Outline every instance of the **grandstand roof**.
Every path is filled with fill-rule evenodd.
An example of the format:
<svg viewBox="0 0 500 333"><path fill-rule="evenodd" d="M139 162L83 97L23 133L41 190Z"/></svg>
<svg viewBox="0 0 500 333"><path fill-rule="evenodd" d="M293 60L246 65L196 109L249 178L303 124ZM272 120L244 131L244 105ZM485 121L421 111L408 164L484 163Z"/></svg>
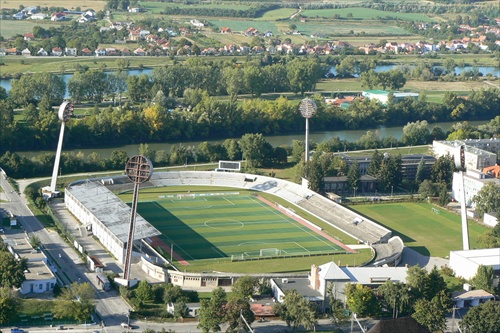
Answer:
<svg viewBox="0 0 500 333"><path fill-rule="evenodd" d="M85 207L114 235L123 243L127 242L131 209L129 206L122 201L113 193L100 183L91 181L83 181L85 182L73 183L65 190L70 193ZM137 213L136 218L134 240L160 235L161 233L141 216Z"/></svg>

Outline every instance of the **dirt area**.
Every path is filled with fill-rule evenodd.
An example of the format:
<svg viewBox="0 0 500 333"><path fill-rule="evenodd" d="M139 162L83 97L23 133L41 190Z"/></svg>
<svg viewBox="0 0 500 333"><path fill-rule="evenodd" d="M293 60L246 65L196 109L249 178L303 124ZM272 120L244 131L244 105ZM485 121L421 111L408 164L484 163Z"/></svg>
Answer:
<svg viewBox="0 0 500 333"><path fill-rule="evenodd" d="M86 9L103 10L106 4L106 0L84 0L83 2L80 0L25 0L21 1L17 0L3 0L2 3L2 8L18 8L21 3L25 7L33 6L48 7L54 6L55 7L64 7L68 9L74 9L79 6L82 10Z"/></svg>

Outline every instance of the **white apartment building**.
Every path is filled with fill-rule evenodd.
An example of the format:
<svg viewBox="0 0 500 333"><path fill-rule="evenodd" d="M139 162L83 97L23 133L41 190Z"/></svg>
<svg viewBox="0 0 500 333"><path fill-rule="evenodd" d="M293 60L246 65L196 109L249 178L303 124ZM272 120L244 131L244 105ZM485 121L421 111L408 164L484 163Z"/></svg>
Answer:
<svg viewBox="0 0 500 333"><path fill-rule="evenodd" d="M497 160L497 154L492 152L481 149L468 144L471 143L479 143L479 141L469 140L462 141L456 140L454 141L434 141L433 146L434 156L439 157L447 155L454 156L459 153L459 147L465 144L465 165L468 170L481 170L485 167L495 165ZM490 142L496 142L495 140Z"/></svg>

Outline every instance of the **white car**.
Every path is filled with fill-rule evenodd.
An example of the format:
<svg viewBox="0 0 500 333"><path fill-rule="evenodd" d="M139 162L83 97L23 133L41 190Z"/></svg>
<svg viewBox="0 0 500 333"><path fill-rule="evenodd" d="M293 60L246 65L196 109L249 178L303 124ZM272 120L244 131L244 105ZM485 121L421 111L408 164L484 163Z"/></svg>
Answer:
<svg viewBox="0 0 500 333"><path fill-rule="evenodd" d="M122 328L133 329L132 325L128 324L129 323L122 322L121 325Z"/></svg>

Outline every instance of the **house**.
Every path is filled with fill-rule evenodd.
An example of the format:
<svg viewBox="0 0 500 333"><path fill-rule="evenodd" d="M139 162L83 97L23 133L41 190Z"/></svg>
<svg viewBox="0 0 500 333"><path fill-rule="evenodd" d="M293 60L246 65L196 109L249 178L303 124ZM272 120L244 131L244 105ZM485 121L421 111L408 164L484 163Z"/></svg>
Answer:
<svg viewBox="0 0 500 333"><path fill-rule="evenodd" d="M81 50L81 55L84 56L91 56L93 52L88 48L85 48Z"/></svg>
<svg viewBox="0 0 500 333"><path fill-rule="evenodd" d="M198 27L200 28L205 26L204 23L203 23L196 19L192 19L191 21L190 19L190 22L193 26Z"/></svg>
<svg viewBox="0 0 500 333"><path fill-rule="evenodd" d="M259 32L258 31L257 29L251 27L247 29L244 34L245 36L250 37L257 36Z"/></svg>
<svg viewBox="0 0 500 333"><path fill-rule="evenodd" d="M230 34L232 32L230 28L228 27L223 27L220 32L223 34Z"/></svg>
<svg viewBox="0 0 500 333"><path fill-rule="evenodd" d="M25 280L19 289L20 293L24 295L32 293L43 293L53 290L56 283L56 279L47 263L47 259L43 253L31 246L25 234L18 229L13 229L1 236L3 242L7 247L8 251L17 258L27 258L27 270L24 272Z"/></svg>
<svg viewBox="0 0 500 333"><path fill-rule="evenodd" d="M271 31L268 31L264 32L264 37L271 38L269 37L273 37L273 32Z"/></svg>
<svg viewBox="0 0 500 333"><path fill-rule="evenodd" d="M61 48L60 47L56 47L52 49L52 56L62 56L63 52Z"/></svg>
<svg viewBox="0 0 500 333"><path fill-rule="evenodd" d="M46 14L42 13L37 13L35 14L30 16L30 19L35 20L43 20L47 18L48 16Z"/></svg>
<svg viewBox="0 0 500 333"><path fill-rule="evenodd" d="M124 56L129 56L131 55L131 51L127 48L125 48L121 50L121 55Z"/></svg>
<svg viewBox="0 0 500 333"><path fill-rule="evenodd" d="M117 55L118 52L116 48L106 48L105 50L105 54L110 56L114 56Z"/></svg>
<svg viewBox="0 0 500 333"><path fill-rule="evenodd" d="M32 15L37 13L39 12L39 8L36 6L30 6L28 7L24 7L21 11L28 15Z"/></svg>
<svg viewBox="0 0 500 333"><path fill-rule="evenodd" d="M142 56L146 55L146 53L142 48L138 48L133 51L134 55L138 56Z"/></svg>
<svg viewBox="0 0 500 333"><path fill-rule="evenodd" d="M25 49L21 51L21 55L26 56L31 56L31 51L27 48L25 48Z"/></svg>
<svg viewBox="0 0 500 333"><path fill-rule="evenodd" d="M75 48L67 48L66 46L65 51L65 55L68 56L77 56L77 49Z"/></svg>
<svg viewBox="0 0 500 333"><path fill-rule="evenodd" d="M106 53L105 49L98 48L94 51L95 53L95 55L96 57L101 56L105 56L106 54Z"/></svg>
<svg viewBox="0 0 500 333"><path fill-rule="evenodd" d="M5 56L7 53L7 49L3 47L0 47L0 56Z"/></svg>
<svg viewBox="0 0 500 333"><path fill-rule="evenodd" d="M19 52L17 48L10 48L6 50L6 55L19 55Z"/></svg>
<svg viewBox="0 0 500 333"><path fill-rule="evenodd" d="M24 12L20 12L15 14L12 16L13 19L18 20L23 20L28 17L27 16Z"/></svg>
<svg viewBox="0 0 500 333"><path fill-rule="evenodd" d="M38 52L37 53L38 56L46 56L49 54L43 49L45 48L40 48Z"/></svg>
<svg viewBox="0 0 500 333"><path fill-rule="evenodd" d="M133 13L139 13L145 10L141 9L143 8L137 7L128 7L128 12Z"/></svg>
<svg viewBox="0 0 500 333"><path fill-rule="evenodd" d="M270 284L274 297L277 302L282 302L286 291L294 289L301 295L310 301L317 304L321 311L329 311L329 302L328 285L334 285L336 296L345 299L345 285L348 283L355 283L374 288L383 284L387 281L400 282L406 283L408 267L340 267L332 261L320 266L312 265L310 275L306 278L293 278L271 279Z"/></svg>
<svg viewBox="0 0 500 333"><path fill-rule="evenodd" d="M54 12L51 16L51 21L62 21L66 19L66 13L62 12Z"/></svg>
<svg viewBox="0 0 500 333"><path fill-rule="evenodd" d="M23 38L24 38L25 41L31 41L35 39L34 34L32 33L25 33Z"/></svg>
<svg viewBox="0 0 500 333"><path fill-rule="evenodd" d="M453 302L456 308L471 307L477 306L483 303L490 301L494 301L495 297L490 293L484 290L464 290L462 291L453 292L451 296Z"/></svg>

